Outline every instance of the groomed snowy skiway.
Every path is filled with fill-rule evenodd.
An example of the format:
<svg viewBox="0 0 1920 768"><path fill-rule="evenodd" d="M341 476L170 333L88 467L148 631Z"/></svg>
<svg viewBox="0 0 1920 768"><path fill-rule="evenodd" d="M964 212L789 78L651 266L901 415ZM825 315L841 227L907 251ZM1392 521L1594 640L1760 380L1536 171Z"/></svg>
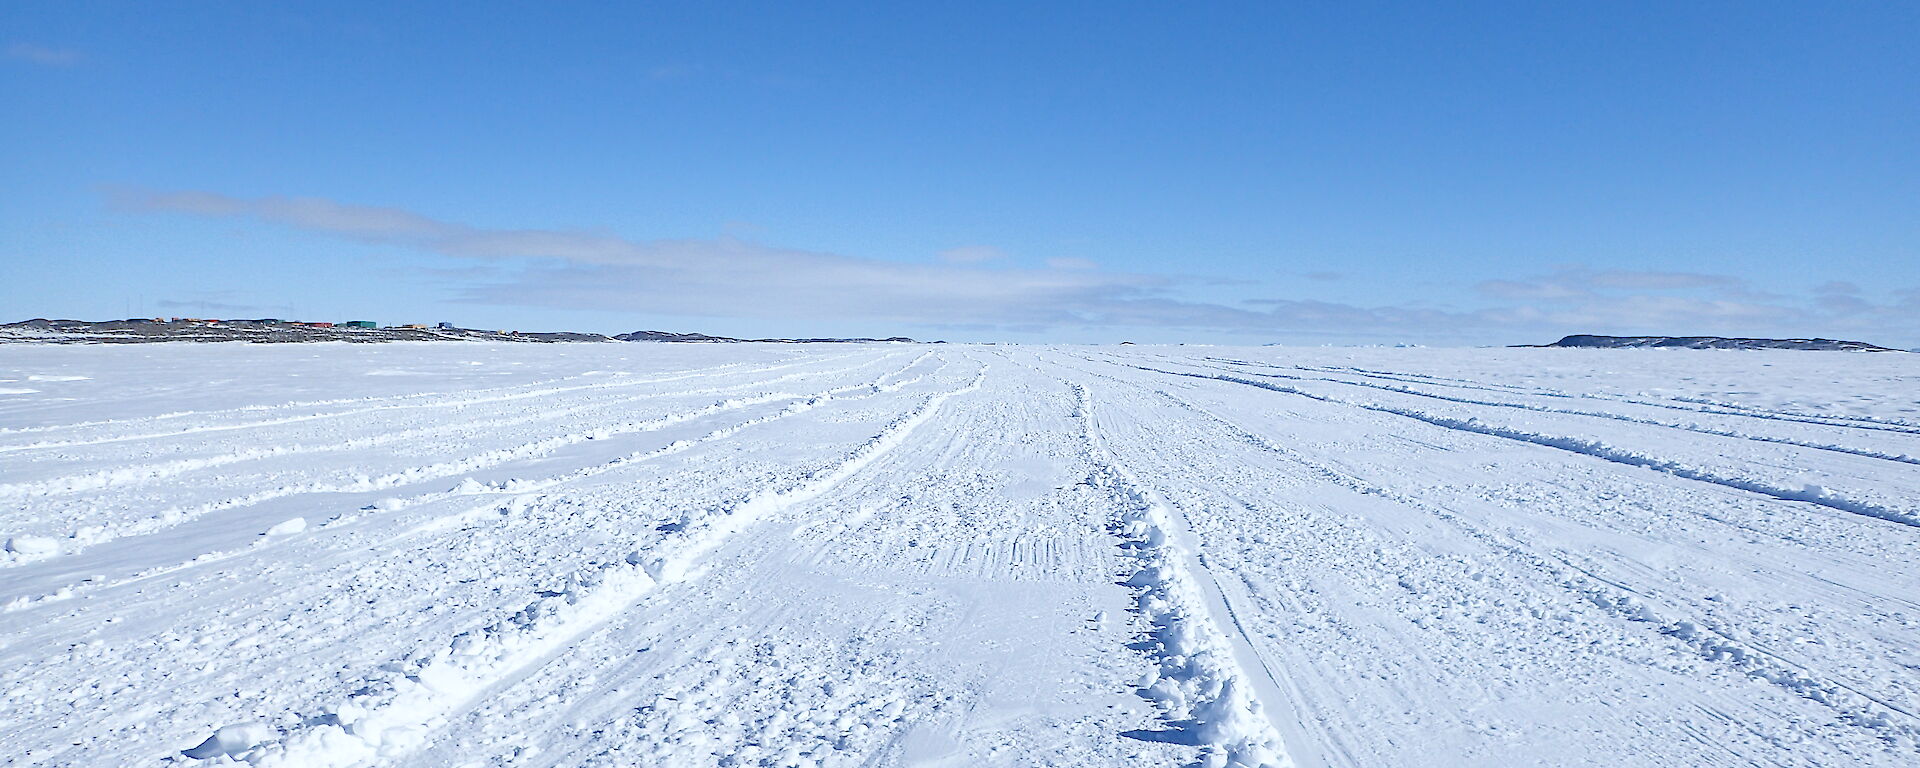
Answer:
<svg viewBox="0 0 1920 768"><path fill-rule="evenodd" d="M0 766L983 766L1920 765L1920 356L1778 351L855 345L524 344L0 346Z"/></svg>

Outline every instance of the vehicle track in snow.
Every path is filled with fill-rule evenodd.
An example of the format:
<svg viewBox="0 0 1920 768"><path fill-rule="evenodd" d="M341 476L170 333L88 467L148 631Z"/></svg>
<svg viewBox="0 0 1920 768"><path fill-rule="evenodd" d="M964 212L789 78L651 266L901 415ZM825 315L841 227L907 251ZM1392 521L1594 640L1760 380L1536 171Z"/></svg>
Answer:
<svg viewBox="0 0 1920 768"><path fill-rule="evenodd" d="M962 388L929 396L919 407L894 422L833 465L812 472L795 485L762 491L679 530L653 553L640 552L572 577L565 588L536 600L504 620L455 636L449 644L414 655L398 663L395 671L367 679L358 691L332 712L305 719L309 725L257 746L247 759L262 766L346 767L398 759L427 745L435 728L462 712L497 686L508 684L621 613L659 586L689 579L702 558L742 530L782 510L825 494L898 446L948 400L979 388L985 368Z"/></svg>
<svg viewBox="0 0 1920 768"><path fill-rule="evenodd" d="M775 411L710 430L696 438L675 440L657 448L632 452L583 467L535 477L515 476L501 480L477 482L470 478L447 490L373 499L374 494L359 494L366 505L347 500L335 505L333 514L315 526L320 530L333 530L361 523L372 517L441 502L551 492L558 488L731 437L747 429L807 412L850 394L895 392L921 380L922 376L886 382L919 364L924 357L873 381L842 387L812 395L776 399L769 402L792 401ZM199 552L188 560L150 567L119 578L92 577L45 590L40 594L0 595L0 612L20 611L129 586L180 573L188 568L205 568L236 557L261 555L261 549L287 540L269 536L232 549ZM462 521L495 511L497 503L485 502L461 512L433 518L387 537L390 542L459 525ZM682 423L727 411L715 410L675 422Z"/></svg>
<svg viewBox="0 0 1920 768"><path fill-rule="evenodd" d="M1845 669L1841 675L1818 670L1773 649L1749 634L1636 591L1592 572L1592 565L1583 565L1548 547L1524 543L1515 527L1490 527L1446 508L1441 497L1412 496L1360 478L1352 470L1256 435L1231 420L1163 389L1154 393L1195 414L1197 423L1212 422L1238 436L1238 440L1312 471L1312 476L1348 489L1424 511L1514 564L1514 573L1535 583L1555 585L1574 608L1596 609L1620 623L1621 637L1633 646L1665 646L1703 660L1707 675L1716 667L1778 687L1780 691L1829 708L1838 719L1872 738L1886 740L1893 754L1912 755L1916 723L1911 705L1890 699L1885 675L1899 673L1898 646L1889 646L1879 651L1895 656L1878 662L1879 669ZM1815 576L1803 579L1799 585L1817 595L1825 585ZM1852 630L1876 633L1892 627L1865 622ZM1877 693L1848 677L1868 674ZM1658 652L1636 663L1658 665ZM1402 583L1423 589L1429 588L1402 575ZM1884 594L1866 597L1870 601L1898 600ZM1150 386L1142 382L1113 379L1135 387ZM1829 660L1847 660L1847 653L1827 655ZM1895 697L1906 698L1897 686L1890 690ZM1872 648L1860 648L1853 653L1873 654ZM1368 764L1348 758L1342 764Z"/></svg>
<svg viewBox="0 0 1920 768"><path fill-rule="evenodd" d="M64 449L114 443L150 440L277 426L368 414L421 409L454 408L485 405L583 392L660 384L707 376L753 375L822 361L806 360L738 371L743 364L727 364L651 377L623 377L616 380L577 385L548 386L551 382L451 393L419 393L372 399L354 398L297 402L221 410L176 412L134 419L93 421L66 425L15 429L13 435L68 429L110 427L182 419L216 417L347 404L374 404L343 410L269 418L230 424L196 425L169 431L111 435L99 437L0 445L0 452ZM447 394L488 393L478 397L446 397Z"/></svg>
<svg viewBox="0 0 1920 768"><path fill-rule="evenodd" d="M1137 738L1165 739L1202 748L1198 765L1243 768L1290 768L1292 764L1255 686L1243 670L1250 662L1271 679L1272 675L1232 616L1232 607L1197 552L1180 514L1116 460L1101 435L1089 390L1071 383L1079 405L1077 413L1094 469L1086 481L1115 507L1111 529L1138 568L1122 582L1135 591L1135 610L1149 630L1141 646L1148 649L1153 668L1141 682L1140 695L1162 707L1166 730L1136 734Z"/></svg>
<svg viewBox="0 0 1920 768"><path fill-rule="evenodd" d="M617 514L594 513L581 505L588 499L618 499L633 493L612 494L621 486L605 484L614 475L630 475L632 469L648 465L640 464L620 468L602 479L597 490L574 489L563 493L513 494L502 497L504 501L476 510L447 510L454 515L444 518L436 514L422 526L406 523L409 528L424 527L429 540L413 542L406 536L387 535L390 525L357 533L353 527L321 530L283 540L288 544L298 544L306 554L285 562L303 562L298 572L312 574L296 576L274 560L259 558L260 552L248 552L245 559L233 561L246 571L259 571L270 584L292 578L302 583L312 581L353 586L353 592L381 597L382 604L395 597L406 598L405 593L393 594L392 576L382 574L397 569L425 585L439 579L440 569L419 572L421 565L433 566L433 561L471 561L467 566L455 566L453 573L496 560L503 565L534 553L508 555L510 550L529 544L537 549L553 545L565 546L566 537L603 528L610 530L632 528L640 521L629 521ZM711 484L711 490L718 494L703 508L697 501L703 494L685 496L688 503L697 505L686 509L685 514L700 514L741 505L750 497L731 497L731 488L749 487L750 482L767 471L756 463L734 465L726 461L705 470L684 462L671 476ZM860 405L861 398L835 400L831 402L855 404L857 411L883 416L901 396L914 397L909 391L925 389L920 376L894 377L879 380L873 390L876 396L885 397L889 402ZM181 595L183 588L201 593L204 600L229 592L244 593L252 589L247 582L229 584L220 578L221 572L194 576L195 586L175 585L162 596ZM751 437L753 443L766 443L767 437L752 438L751 426L771 421L756 418L755 424L733 425L716 430L713 441L699 443L693 447L710 454L706 447L728 446ZM464 597L450 600L458 610L442 618L427 615L414 632L430 635L434 627L486 605L472 603ZM275 611L274 600L246 612L256 617L247 619L243 635L275 632L275 625L259 613ZM654 526L685 526L686 517L658 519L637 526L648 542L663 536ZM558 569L560 578L539 577L554 593L566 589L565 574L573 570L556 558L551 567ZM569 556L563 560L591 563L597 558L593 553L608 546L604 541L583 553L587 557ZM489 590L504 596L516 591L509 580ZM510 541L496 538L498 530L517 530L522 536ZM775 456L793 452L795 460L813 455L813 451L783 451ZM842 432L860 428L860 421L851 421L838 429ZM400 626L382 630L383 635L405 636L409 632L396 632ZM117 659L117 654L92 661L102 667L111 666L100 662ZM829 422L841 422L847 414L829 415ZM824 443L820 448L837 452L843 447ZM407 508L398 514L412 518L417 508ZM308 669L324 678L325 665ZM667 453L693 456L677 446ZM145 609L135 602L128 613L137 613ZM616 561L631 551L624 550L611 557ZM47 674L22 671L32 679ZM655 514L644 507L634 510L649 516ZM194 703L195 708L210 706L214 702ZM783 474L773 474L767 480L781 480ZM331 651L332 647L324 644L315 648ZM488 579L471 587L485 587ZM218 670L208 670L217 681ZM445 604L434 606L436 615ZM317 553L315 545L327 542ZM589 566L577 573L593 572ZM332 642L349 643L347 637ZM221 627L217 619L210 627ZM227 566L216 564L225 573Z"/></svg>
<svg viewBox="0 0 1920 768"><path fill-rule="evenodd" d="M604 408L613 408L663 397L662 393L644 393L557 407L545 408L515 417L470 418L451 421L443 417L428 422L426 426L385 430L381 434L344 439L331 435L317 437L324 442L245 449L227 453L119 467L113 470L54 477L36 481L0 484L0 499L68 494L166 479L196 470L217 468L233 464L270 458L362 449L398 443L417 438L451 434L482 432L510 426L547 421ZM674 397L710 395L755 388L801 378L836 375L887 360L892 357L879 357L845 370L810 371L779 376L773 378L666 393ZM517 397L457 403L435 403L405 406L409 408L464 407L493 404ZM212 429L131 438L127 440L196 436ZM656 383L648 380L617 385L582 387L565 393L588 389L601 390ZM312 421L324 417L310 417L293 421L257 422L245 427L277 426L298 421ZM323 418L371 413L387 409L371 409L363 411L335 413ZM21 447L20 449L71 448L71 444ZM547 390L539 395L560 394L562 390ZM775 369L762 369L752 372L761 375Z"/></svg>
<svg viewBox="0 0 1920 768"><path fill-rule="evenodd" d="M642 420L595 424L588 429L544 437L455 459L372 475L355 473L350 479L283 484L260 491L183 508L164 509L145 518L89 524L71 533L59 553L74 554L93 546L133 536L147 535L193 521L214 513L247 508L283 498L327 494L390 494L408 487L472 473L514 462L539 458L566 447L631 434L652 432L707 416L785 400L799 401L832 393L873 386L924 361L921 356L899 370L886 372L872 382L810 394L778 391L725 399L705 407ZM708 393L687 393L695 395L764 388L785 378L717 388ZM34 561L22 560L12 562L0 561L0 568ZM415 493L429 497L435 492Z"/></svg>
<svg viewBox="0 0 1920 768"><path fill-rule="evenodd" d="M1544 548L1516 541L1510 534L1495 533L1425 499L1398 492L1276 444L1211 411L1169 393L1160 392L1171 401L1230 430L1247 443L1282 456L1343 487L1425 511L1542 576L1568 593L1625 622L1644 627L1645 631L1714 663L1724 664L1740 673L1833 709L1843 721L1907 746L1920 746L1920 713L1842 680L1831 679L1753 643L1734 638L1732 631L1706 619L1651 605L1646 597L1619 583L1602 578L1559 556L1543 553Z"/></svg>
<svg viewBox="0 0 1920 768"><path fill-rule="evenodd" d="M1915 369L1898 356L1655 354L1558 355L1528 350L1330 350L988 346L499 346L277 350L160 346L139 350L21 347L0 375L46 381L0 411L0 444L88 442L0 452L0 604L0 766L281 764L448 768L949 766L1083 768L1187 763L1335 767L1407 764L1912 765L1920 752L1920 525L1834 507L1835 503L1912 516ZM1781 420L1749 415L1727 399L1777 404Z"/></svg>
<svg viewBox="0 0 1920 768"><path fill-rule="evenodd" d="M1640 467L1687 479L1767 496L1780 501L1810 503L1838 511L1912 527L1920 527L1920 512L1847 497L1825 488L1806 486L1796 488L1755 478L1729 476L1671 460L1627 450L1589 439L1541 433L1479 421L1437 415L1409 408L1343 400L1282 384L1259 381L1228 373L1203 373L1172 371L1145 366L1132 366L1141 370L1168 375L1217 380L1373 411L1392 414L1448 429L1474 433L1552 448L1629 466Z"/></svg>
<svg viewBox="0 0 1920 768"><path fill-rule="evenodd" d="M638 609L449 726L446 739L421 755L424 763L518 754L525 742L517 726L558 733L541 753L517 758L529 766L866 765L1094 766L1166 764L1192 750L1113 736L1152 717L1144 702L1122 690L1139 672L1134 654L1118 650L1127 642L1127 622L1094 618L1095 607L1119 615L1125 590L1111 583L1122 559L1104 529L1112 505L1087 503L1085 453L1063 388L1055 380L998 374L1015 368L996 359L982 389L953 404L899 448L827 494L774 515L711 552L699 578L658 590ZM1040 643L1050 652L1022 654L1020 647Z"/></svg>
<svg viewBox="0 0 1920 768"><path fill-rule="evenodd" d="M1305 382L1320 381L1463 404L1533 411L1543 413L1600 418L1750 441L1774 443L1915 465L1920 465L1920 459L1906 454L1894 454L1876 450L1715 428L1706 425L1677 423L1610 412L1554 408L1527 403L1510 402L1451 396L1419 390L1409 387L1330 378L1249 371L1249 375Z"/></svg>
<svg viewBox="0 0 1920 768"><path fill-rule="evenodd" d="M1407 373L1399 374L1349 367L1286 366L1227 358L1208 357L1208 360L1245 366L1352 374L1371 378L1482 391L1565 399L1584 399L1621 403L1693 413L1740 417L1841 428L1920 435L1920 424L1893 418L1875 418L1837 414L1813 414L1774 410L1701 398L1676 397L1670 402L1613 394L1591 393L1571 393L1552 389Z"/></svg>

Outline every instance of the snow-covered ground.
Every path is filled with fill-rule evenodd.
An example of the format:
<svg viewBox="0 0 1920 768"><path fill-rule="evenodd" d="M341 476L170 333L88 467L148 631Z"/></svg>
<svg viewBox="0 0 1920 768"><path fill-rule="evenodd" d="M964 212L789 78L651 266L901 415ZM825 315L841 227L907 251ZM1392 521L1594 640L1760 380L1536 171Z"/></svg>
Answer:
<svg viewBox="0 0 1920 768"><path fill-rule="evenodd" d="M315 766L1915 765L1920 758L1920 356L1837 353L1517 349L1460 350L902 345L516 345L512 344L0 346L0 765L119 766L226 762Z"/></svg>

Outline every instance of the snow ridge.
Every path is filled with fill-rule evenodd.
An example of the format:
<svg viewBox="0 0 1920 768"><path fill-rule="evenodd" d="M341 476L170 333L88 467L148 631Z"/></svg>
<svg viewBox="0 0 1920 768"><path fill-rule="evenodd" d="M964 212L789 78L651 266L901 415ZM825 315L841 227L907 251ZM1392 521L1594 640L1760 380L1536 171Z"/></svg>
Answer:
<svg viewBox="0 0 1920 768"><path fill-rule="evenodd" d="M565 447L621 435L654 431L717 414L784 400L803 401L865 388L886 392L884 382L919 363L925 356L876 378L869 383L838 388L821 393L768 392L757 395L723 399L703 407L651 419L621 423L549 437L454 460L419 466L379 476L362 476L343 481L311 483L279 487L188 508L167 508L145 519L83 528L64 540L62 553L71 554L108 541L170 528L221 510L250 506L275 499L302 494L376 492L546 455ZM23 497L48 491L42 482L0 487L0 499ZM702 394L751 388L809 374L792 374L770 380L690 392ZM15 559L0 558L0 568L25 562L25 558ZM109 476L130 470L107 470ZM479 489L456 489L458 493ZM436 493L421 498L447 495Z"/></svg>
<svg viewBox="0 0 1920 768"><path fill-rule="evenodd" d="M680 440L652 450L636 452L603 463L544 478L530 479L517 478L497 483L480 483L470 478L452 489L404 497L390 498L355 512L340 515L322 526L329 529L351 524L371 515L394 511L447 498L488 494L526 494L548 489L689 450L703 444L720 441L755 426L770 423L820 407L850 393L865 391L876 393L893 392L923 380L921 375L885 383L887 379L905 372L924 359L925 355L904 367L871 382L841 387L792 403L778 411L718 428L692 440ZM137 573L125 579L109 581L92 580L62 587L54 593L36 596L20 595L0 604L0 613L14 612L72 598L76 595L118 586L230 558L273 542L264 538L243 549L199 554L190 560ZM468 517L496 510L499 505L487 504L459 514L437 517L408 533L442 529ZM11 554L19 562L58 555L58 540L44 539L45 552L28 555Z"/></svg>
<svg viewBox="0 0 1920 768"><path fill-rule="evenodd" d="M1588 392L1570 392L1489 382L1469 383L1461 379L1417 373L1392 373L1348 366L1317 367L1313 366L1291 366L1296 369L1361 376L1371 378L1462 389L1566 399L1583 399L1619 402L1691 413L1731 416L1860 430L1920 434L1920 425L1896 418L1867 415L1811 414L1762 409L1751 406L1683 395L1672 396L1670 402L1612 394ZM1225 358L1209 357L1204 359L1247 366L1279 368L1275 365ZM1706 407L1686 407L1675 403L1687 403Z"/></svg>
<svg viewBox="0 0 1920 768"><path fill-rule="evenodd" d="M1205 595L1193 572L1193 556L1176 539L1177 524L1169 507L1114 460L1093 422L1091 394L1082 386L1070 384L1078 396L1078 418L1083 422L1095 467L1087 482L1122 505L1111 527L1138 570L1123 583L1135 591L1135 608L1151 628L1145 644L1157 665L1141 679L1139 695L1155 703L1174 733L1154 736L1190 744L1203 749L1197 765L1206 768L1286 768L1294 764L1286 755L1279 736L1237 662L1230 643L1210 615Z"/></svg>
<svg viewBox="0 0 1920 768"><path fill-rule="evenodd" d="M163 479L196 470L285 455L300 455L355 450L455 430L488 429L551 420L561 417L656 398L657 394L641 394L561 408L540 409L528 414L480 423L465 422L391 431L367 437L306 445L282 445L242 450L218 455L136 465L27 483L0 484L0 499L73 493ZM720 394L761 387L808 376L817 376L820 372L801 372L753 382L685 391L675 395L697 395ZM856 370L891 358L878 358L846 370ZM43 448L47 445L35 445L28 448Z"/></svg>
<svg viewBox="0 0 1920 768"><path fill-rule="evenodd" d="M1591 574L1559 557L1544 557L1499 534L1486 531L1450 511L1418 497L1392 491L1278 445L1201 406L1163 391L1159 393L1169 401L1216 423L1247 444L1288 457L1323 478L1357 492L1375 496L1424 511L1451 524L1464 533L1540 572L1566 591L1613 618L1650 627L1661 636L1710 661L1726 665L1754 680L1768 683L1833 709L1842 722L1872 730L1893 744L1920 744L1920 715L1838 680L1824 679L1761 647L1735 639L1727 630L1652 603L1644 597Z"/></svg>
<svg viewBox="0 0 1920 768"><path fill-rule="evenodd" d="M669 556L648 561L648 570L664 581L677 581L686 577L688 571L700 557L718 547L734 534L778 511L804 503L822 495L903 443L913 431L932 418L937 410L949 399L978 390L985 380L989 367L983 365L970 382L959 389L930 396L915 411L894 421L879 435L853 452L850 457L836 465L816 471L797 487L752 497L727 514L718 517L707 525L684 532L684 543Z"/></svg>
<svg viewBox="0 0 1920 768"><path fill-rule="evenodd" d="M984 365L967 386L928 397L916 410L896 420L841 461L814 473L795 486L755 494L726 512L714 513L706 524L678 541L664 543L670 554L650 557L640 551L573 577L565 587L546 592L512 615L479 629L460 634L444 647L390 664L329 713L309 718L277 739L224 753L259 766L297 766L301 768L345 768L396 759L426 746L436 729L492 688L508 682L625 611L657 587L691 578L696 562L738 532L768 516L818 498L900 445L949 399L978 389L987 375Z"/></svg>
<svg viewBox="0 0 1920 768"><path fill-rule="evenodd" d="M88 421L61 425L0 430L0 435L140 424L183 418L259 413L329 405L378 403L367 407L222 424L197 425L164 432L144 432L80 439L0 445L0 452L80 447L112 443L178 437L183 435L251 429L395 410L460 408L587 391L634 387L708 376L761 374L807 364L843 360L851 355L767 366L743 372L731 370L742 365L737 363L694 369L670 375L642 377L625 376L612 380L580 385L554 386L544 385L583 377L588 374L532 385L470 390L463 393L428 393L379 398L346 398L304 401L221 410L175 412L137 419ZM505 392L474 397L473 393Z"/></svg>
<svg viewBox="0 0 1920 768"><path fill-rule="evenodd" d="M1642 467L1687 479L1760 494L1784 501L1805 502L1844 512L1876 518L1908 526L1920 527L1920 514L1847 497L1821 486L1811 485L1794 488L1753 478L1727 476L1690 465L1612 446L1602 442L1573 437L1551 435L1492 424L1475 418L1459 419L1407 408L1342 400L1275 383L1258 381L1227 374L1192 373L1134 366L1146 370L1165 374L1230 382L1413 419L1445 428L1504 438L1568 451L1622 464Z"/></svg>
<svg viewBox="0 0 1920 768"><path fill-rule="evenodd" d="M1552 408L1531 404L1448 396L1409 387L1320 377L1304 377L1273 373L1248 372L1252 375L1300 381L1319 381L1411 395L1449 402L1524 410L1543 413L1584 416L1682 430L1723 437L1781 444L1910 464L1920 465L1920 459L1906 454L1896 454L1829 443L1821 443L1774 436L1738 432L1697 424L1682 424L1610 412Z"/></svg>

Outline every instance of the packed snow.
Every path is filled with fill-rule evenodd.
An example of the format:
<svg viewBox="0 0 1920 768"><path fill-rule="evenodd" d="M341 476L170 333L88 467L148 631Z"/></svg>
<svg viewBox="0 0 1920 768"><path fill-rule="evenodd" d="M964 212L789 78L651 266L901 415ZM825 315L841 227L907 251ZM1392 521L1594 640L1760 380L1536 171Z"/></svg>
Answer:
<svg viewBox="0 0 1920 768"><path fill-rule="evenodd" d="M888 344L192 344L0 346L0 766L853 766L1920 765L1920 356L1789 351L983 346Z"/></svg>

